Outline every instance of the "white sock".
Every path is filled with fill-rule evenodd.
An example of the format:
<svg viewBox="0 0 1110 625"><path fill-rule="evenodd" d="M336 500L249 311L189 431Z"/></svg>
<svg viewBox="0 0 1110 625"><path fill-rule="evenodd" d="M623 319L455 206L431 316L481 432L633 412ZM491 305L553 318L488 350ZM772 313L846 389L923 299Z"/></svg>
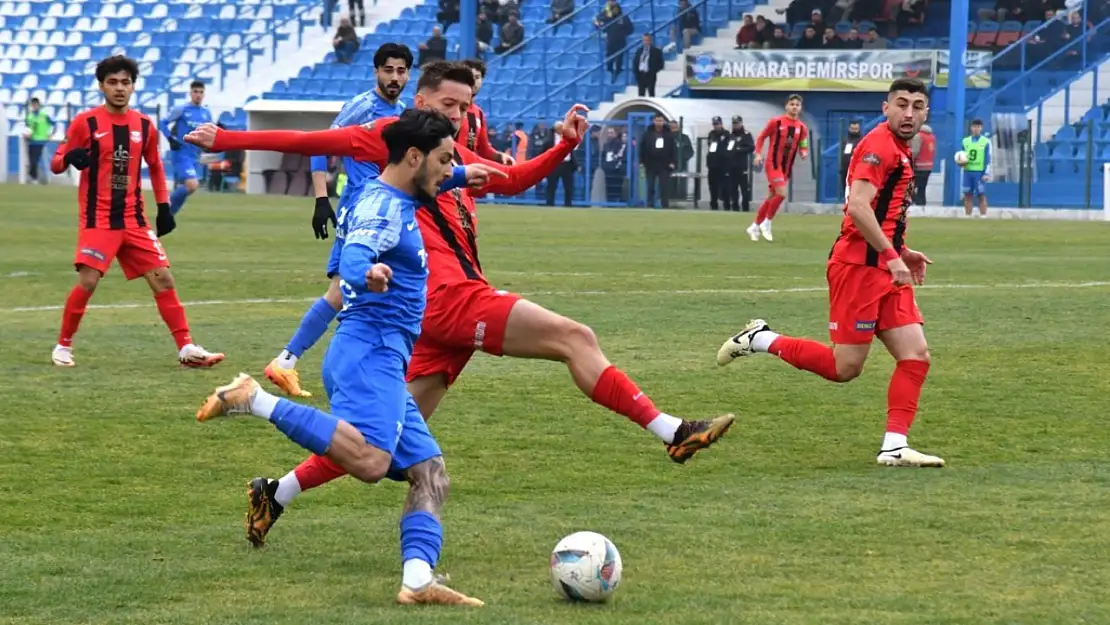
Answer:
<svg viewBox="0 0 1110 625"><path fill-rule="evenodd" d="M403 562L403 577L402 582L403 586L413 590L419 590L430 584L433 580L432 568L427 562L417 559L410 559Z"/></svg>
<svg viewBox="0 0 1110 625"><path fill-rule="evenodd" d="M252 414L269 420L278 402L279 398L259 388L253 394L250 401L250 409Z"/></svg>
<svg viewBox="0 0 1110 625"><path fill-rule="evenodd" d="M293 499L302 492L300 484L295 474L295 471L291 471L283 477L279 479L275 495L275 501L283 507L287 507Z"/></svg>
<svg viewBox="0 0 1110 625"><path fill-rule="evenodd" d="M676 431L682 423L681 419L665 413L660 413L647 425L647 429L656 435L666 443L673 443Z"/></svg>
<svg viewBox="0 0 1110 625"><path fill-rule="evenodd" d="M754 334L751 339L751 347L754 352L768 352L771 345L780 335L770 330L763 330Z"/></svg>
<svg viewBox="0 0 1110 625"><path fill-rule="evenodd" d="M890 451L908 446L906 435L902 434L887 432L884 437L882 448L883 451Z"/></svg>
<svg viewBox="0 0 1110 625"><path fill-rule="evenodd" d="M277 359L278 363L278 366L284 369L291 369L295 368L298 357L292 354L287 350L283 350Z"/></svg>

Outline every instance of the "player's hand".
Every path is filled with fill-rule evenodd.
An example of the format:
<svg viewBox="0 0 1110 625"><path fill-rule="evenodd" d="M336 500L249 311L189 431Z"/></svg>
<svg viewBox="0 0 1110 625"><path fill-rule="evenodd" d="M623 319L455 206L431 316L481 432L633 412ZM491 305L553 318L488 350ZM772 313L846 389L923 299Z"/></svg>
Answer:
<svg viewBox="0 0 1110 625"><path fill-rule="evenodd" d="M511 156L503 153L501 156L502 163L507 166L514 166L516 163L515 159Z"/></svg>
<svg viewBox="0 0 1110 625"><path fill-rule="evenodd" d="M66 152L63 159L66 164L78 170L83 170L89 167L91 163L90 151L85 148L75 148Z"/></svg>
<svg viewBox="0 0 1110 625"><path fill-rule="evenodd" d="M169 203L160 203L157 205L156 228L156 233L158 237L162 237L168 234L174 230L176 226L175 218L172 213Z"/></svg>
<svg viewBox="0 0 1110 625"><path fill-rule="evenodd" d="M495 177L508 178L508 174L494 167L479 163L466 165L466 174L467 186L473 189L479 189L487 185L491 177Z"/></svg>
<svg viewBox="0 0 1110 625"><path fill-rule="evenodd" d="M762 165L763 160L760 154L756 153L753 157L753 166L757 167L761 165Z"/></svg>
<svg viewBox="0 0 1110 625"><path fill-rule="evenodd" d="M183 141L201 147L207 150L213 147L219 129L214 123L206 123L199 126L185 136Z"/></svg>
<svg viewBox="0 0 1110 625"><path fill-rule="evenodd" d="M984 174L982 177L982 181L983 183L987 183L991 181L991 176L989 175Z"/></svg>
<svg viewBox="0 0 1110 625"><path fill-rule="evenodd" d="M887 267L892 276L894 284L898 286L902 286L911 284L913 279L911 273L906 264L903 260L899 258L887 262Z"/></svg>
<svg viewBox="0 0 1110 625"><path fill-rule="evenodd" d="M392 276L392 271L390 267L382 263L376 263L367 271L366 278L367 286L372 292L379 293L385 293L388 289L388 284Z"/></svg>
<svg viewBox="0 0 1110 625"><path fill-rule="evenodd" d="M919 286L924 284L926 273L926 267L933 262L927 256L920 252L906 248L905 247L901 255L901 259L909 270L914 284Z"/></svg>
<svg viewBox="0 0 1110 625"><path fill-rule="evenodd" d="M315 199L315 206L312 221L312 228L317 239L325 240L329 237L327 225L329 219L334 229L337 226L336 215L331 205L328 197L320 197Z"/></svg>
<svg viewBox="0 0 1110 625"><path fill-rule="evenodd" d="M580 104L574 104L567 112L563 120L563 129L562 134L565 139L571 141L579 141L584 140L587 134L589 123L585 116L590 110L586 105Z"/></svg>

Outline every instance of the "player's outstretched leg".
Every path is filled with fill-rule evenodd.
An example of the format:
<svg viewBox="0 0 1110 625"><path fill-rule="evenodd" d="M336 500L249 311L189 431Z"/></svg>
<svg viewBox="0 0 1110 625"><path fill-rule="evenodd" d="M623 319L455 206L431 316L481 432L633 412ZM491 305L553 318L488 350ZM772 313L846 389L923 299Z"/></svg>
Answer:
<svg viewBox="0 0 1110 625"><path fill-rule="evenodd" d="M684 463L702 449L709 447L728 431L735 419L730 413L710 420L685 420L659 411L652 401L625 373L610 363L602 352L595 335L589 327L550 311L534 303L521 299L514 304L506 322L501 352L507 356L558 361L566 364L577 387L594 402L627 418L658 436L667 446L667 452L676 463Z"/></svg>
<svg viewBox="0 0 1110 625"><path fill-rule="evenodd" d="M396 598L397 603L404 605L423 604L456 605L479 607L485 605L481 600L467 596L446 586L442 578L438 578L433 574L443 545L443 527L441 521L441 511L449 490L449 482L442 456L437 456L405 469L405 478L411 483L400 522L400 533L403 568L402 587Z"/></svg>
<svg viewBox="0 0 1110 625"><path fill-rule="evenodd" d="M295 368L298 359L321 339L338 313L342 305L342 298L338 285L338 278L334 276L325 295L314 302L301 320L300 324L283 351L267 365L264 371L266 377L290 396L310 397L311 393L302 389L300 384L299 375Z"/></svg>
<svg viewBox="0 0 1110 625"><path fill-rule="evenodd" d="M263 547L269 531L285 509L301 492L317 487L337 478L347 475L347 471L326 456L312 455L291 471L280 479L274 479L259 477L252 479L248 484L248 508L246 520L246 533L248 541L255 547Z"/></svg>
<svg viewBox="0 0 1110 625"><path fill-rule="evenodd" d="M737 334L725 341L717 353L717 363L721 366L727 365L737 358L748 356L754 353L772 353L797 368L809 371L834 382L846 382L857 377L862 370L863 361L856 357L844 358L839 367L836 351L832 348L815 340L785 336L774 333L763 319L756 319L751 321ZM862 346L841 346L847 357L849 348L858 348ZM862 357L866 359L868 345L863 345Z"/></svg>

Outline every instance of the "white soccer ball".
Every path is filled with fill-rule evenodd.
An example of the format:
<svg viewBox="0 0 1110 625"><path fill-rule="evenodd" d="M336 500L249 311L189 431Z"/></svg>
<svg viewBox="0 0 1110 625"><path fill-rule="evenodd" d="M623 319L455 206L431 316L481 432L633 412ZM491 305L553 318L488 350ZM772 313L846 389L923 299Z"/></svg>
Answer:
<svg viewBox="0 0 1110 625"><path fill-rule="evenodd" d="M603 602L610 597L620 584L622 573L622 563L620 555L613 543L604 536L594 532L582 531L566 536L555 546L550 559L550 576L556 592L570 601Z"/></svg>
<svg viewBox="0 0 1110 625"><path fill-rule="evenodd" d="M957 165L962 166L966 165L968 161L968 157L966 152L961 150L956 152L954 156L954 160Z"/></svg>

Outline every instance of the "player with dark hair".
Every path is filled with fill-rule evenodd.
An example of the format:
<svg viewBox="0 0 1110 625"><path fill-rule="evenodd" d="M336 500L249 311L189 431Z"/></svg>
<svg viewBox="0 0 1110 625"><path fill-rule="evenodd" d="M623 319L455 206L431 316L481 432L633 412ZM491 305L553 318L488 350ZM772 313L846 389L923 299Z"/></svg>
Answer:
<svg viewBox="0 0 1110 625"><path fill-rule="evenodd" d="M487 72L487 65L482 59L465 59L460 63L471 70L474 74L474 84L472 101L463 119L459 130L458 141L482 158L506 165L512 165L515 161L508 155L496 151L489 142L488 133L489 127L483 110L477 105L476 100Z"/></svg>
<svg viewBox="0 0 1110 625"><path fill-rule="evenodd" d="M342 306L338 272L339 255L343 245L343 234L337 227L326 270L330 283L325 294L311 305L284 349L265 369L265 376L292 396L311 396L300 387L299 374L295 368L297 360L323 336ZM399 99L408 81L413 60L411 50L403 44L385 43L375 52L374 61L376 84L375 88L358 95L345 104L333 122L331 129L360 125L379 119L398 116L406 107ZM328 220L336 227L336 215L331 206L327 186L327 156L312 156L311 161L312 179L316 198L312 226L317 239L328 239ZM344 157L343 164L348 179L338 202L340 215L350 208L360 195L365 184L377 176L380 170L378 164Z"/></svg>
<svg viewBox="0 0 1110 625"><path fill-rule="evenodd" d="M65 141L59 145L51 163L52 172L60 174L71 166L80 171L78 198L80 213L78 240L74 263L79 279L65 302L60 335L51 357L55 365L73 367L72 343L89 301L100 280L116 258L128 281L143 276L152 290L159 313L171 332L177 345L180 364L191 367L210 367L223 360L224 354L210 353L192 341L184 309L177 295L167 256L158 239L174 229L175 224L168 201L165 174L158 150L159 137L155 124L146 116L129 108L139 70L135 61L122 55L103 59L96 67L96 77L105 100L102 106L80 113L70 122ZM156 231L151 229L144 207L141 169L143 159L147 163L157 206Z"/></svg>
<svg viewBox="0 0 1110 625"><path fill-rule="evenodd" d="M430 110L408 110L380 133L388 158L379 176L365 185L363 193L349 213L349 227L340 256L343 303L339 326L324 359L323 370L331 413L268 394L246 373L214 392L195 415L202 422L221 416L248 413L267 419L293 442L336 463L361 481L372 484L386 478L410 483L400 522L400 538L403 564L402 583L397 603L480 606L484 604L442 584L432 576L443 545L442 509L450 486L441 451L405 385L405 367L421 329L428 278L427 256L416 218L417 205L433 201L440 185L452 175L455 126L444 115Z"/></svg>
<svg viewBox="0 0 1110 625"><path fill-rule="evenodd" d="M768 180L769 194L760 207L753 223L746 231L752 241L758 241L761 234L768 241L773 240L771 223L786 198L787 189L796 157L800 154L803 160L808 156L808 128L800 118L802 107L802 97L794 93L787 98L784 115L771 119L757 137L753 162L756 167L765 162L765 173ZM761 156L764 141L770 142L766 160Z"/></svg>
<svg viewBox="0 0 1110 625"><path fill-rule="evenodd" d="M861 140L853 152L848 171L849 190L840 234L833 246L827 266L829 293L829 331L832 348L814 340L778 335L761 319L752 320L741 332L724 342L717 355L718 365L725 365L737 358L760 352L772 353L797 368L812 372L834 382L847 382L861 375L873 338L877 336L897 363L888 389L886 433L876 462L885 466L944 467L944 460L909 448L906 435L916 415L920 394L930 367L930 356L912 284L922 285L930 259L905 245L907 210L913 201L914 170L909 143L928 117L928 88L918 79L899 79L892 83L882 109L888 123L878 125Z"/></svg>
<svg viewBox="0 0 1110 625"><path fill-rule="evenodd" d="M202 104L205 94L205 84L199 80L194 80L190 85L190 103L174 108L162 123L161 129L169 141L171 152L171 161L176 185L170 197L170 212L175 215L180 211L188 197L195 192L199 185L198 179L199 149L182 141L183 137L201 124L213 122L210 110Z"/></svg>

